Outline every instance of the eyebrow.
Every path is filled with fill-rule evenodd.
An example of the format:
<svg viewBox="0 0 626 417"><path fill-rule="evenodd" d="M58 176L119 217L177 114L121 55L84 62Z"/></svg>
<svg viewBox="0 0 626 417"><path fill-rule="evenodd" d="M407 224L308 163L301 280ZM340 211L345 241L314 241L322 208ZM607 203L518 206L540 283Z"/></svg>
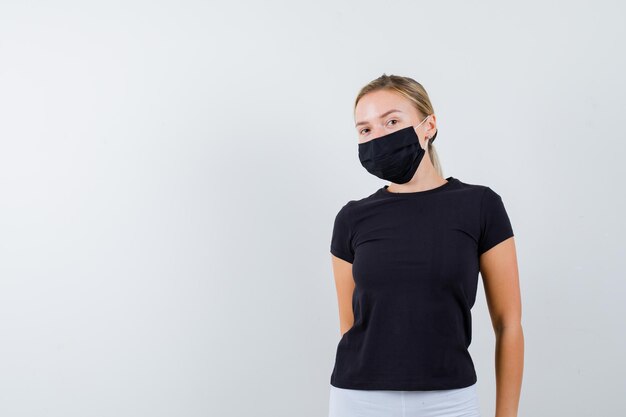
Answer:
<svg viewBox="0 0 626 417"><path fill-rule="evenodd" d="M400 110L396 109L392 109L380 115L379 118L383 118L389 114L395 112L403 112ZM362 125L369 123L366 121L362 121L355 124L355 127L359 127L357 126Z"/></svg>

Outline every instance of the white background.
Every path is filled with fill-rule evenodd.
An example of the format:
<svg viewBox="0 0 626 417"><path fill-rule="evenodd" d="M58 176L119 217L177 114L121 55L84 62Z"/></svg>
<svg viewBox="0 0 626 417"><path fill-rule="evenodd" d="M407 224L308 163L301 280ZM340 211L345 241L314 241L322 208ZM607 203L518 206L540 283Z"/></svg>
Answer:
<svg viewBox="0 0 626 417"><path fill-rule="evenodd" d="M516 235L522 295L526 358L519 416L626 415L625 252L625 45L624 4L617 1L534 2L283 2L117 1L86 2L2 1L0 5L0 416L16 416L325 416L328 404L329 380L340 332L329 250L333 216L346 201L367 196L386 183L367 173L358 162L352 103L360 87L383 73L410 76L424 85L432 100L440 129L436 144L446 176L489 186L502 196ZM475 361L483 416L495 415L494 338L482 288L479 283L470 350Z"/></svg>

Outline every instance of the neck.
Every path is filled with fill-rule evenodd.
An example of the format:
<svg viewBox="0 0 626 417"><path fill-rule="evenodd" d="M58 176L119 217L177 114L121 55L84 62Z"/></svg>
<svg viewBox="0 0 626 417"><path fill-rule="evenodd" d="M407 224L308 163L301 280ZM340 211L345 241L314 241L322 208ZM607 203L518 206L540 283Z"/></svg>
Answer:
<svg viewBox="0 0 626 417"><path fill-rule="evenodd" d="M412 179L408 182L403 184L390 183L387 191L400 193L409 192L416 192L425 191L445 184L448 181L436 171L429 158L425 155Z"/></svg>

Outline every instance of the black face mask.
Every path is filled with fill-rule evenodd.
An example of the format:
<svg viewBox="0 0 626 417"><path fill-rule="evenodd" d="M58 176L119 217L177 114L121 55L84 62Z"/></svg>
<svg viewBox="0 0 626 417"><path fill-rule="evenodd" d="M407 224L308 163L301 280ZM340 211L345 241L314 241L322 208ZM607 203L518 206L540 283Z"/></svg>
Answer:
<svg viewBox="0 0 626 417"><path fill-rule="evenodd" d="M409 182L415 173L426 151L421 146L417 135L413 126L409 126L391 133L358 145L359 158L362 165L368 172L382 179L390 181L394 183L401 184ZM437 131L430 141L432 142L437 135ZM428 117L427 116L418 126L422 124Z"/></svg>

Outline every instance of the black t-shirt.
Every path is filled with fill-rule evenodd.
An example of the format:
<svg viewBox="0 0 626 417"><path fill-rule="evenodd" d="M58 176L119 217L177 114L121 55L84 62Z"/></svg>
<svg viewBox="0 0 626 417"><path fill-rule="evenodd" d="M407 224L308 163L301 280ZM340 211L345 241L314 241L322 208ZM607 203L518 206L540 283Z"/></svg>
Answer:
<svg viewBox="0 0 626 417"><path fill-rule="evenodd" d="M471 310L476 298L480 255L514 234L501 197L488 186L465 183L450 176L445 184L423 192L393 193L384 186L369 196L358 200L351 200L340 209L335 218L330 248L332 254L352 264L355 287L352 299L354 323L338 343L334 367L330 380L333 386L341 388L375 390L440 390L466 387L478 381L474 365L468 350L472 334Z"/></svg>

